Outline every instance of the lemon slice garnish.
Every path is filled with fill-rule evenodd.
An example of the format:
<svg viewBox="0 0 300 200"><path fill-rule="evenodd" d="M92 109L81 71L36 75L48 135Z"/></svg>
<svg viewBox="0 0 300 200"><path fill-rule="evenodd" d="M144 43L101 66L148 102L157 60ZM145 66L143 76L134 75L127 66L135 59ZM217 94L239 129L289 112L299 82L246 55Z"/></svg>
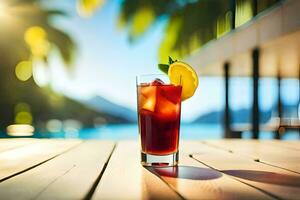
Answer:
<svg viewBox="0 0 300 200"><path fill-rule="evenodd" d="M171 83L175 85L182 85L182 98L181 96L182 101L183 101L193 96L198 86L198 77L196 73L192 67L185 63L180 61L179 61L172 63L169 67L168 71L168 75Z"/></svg>

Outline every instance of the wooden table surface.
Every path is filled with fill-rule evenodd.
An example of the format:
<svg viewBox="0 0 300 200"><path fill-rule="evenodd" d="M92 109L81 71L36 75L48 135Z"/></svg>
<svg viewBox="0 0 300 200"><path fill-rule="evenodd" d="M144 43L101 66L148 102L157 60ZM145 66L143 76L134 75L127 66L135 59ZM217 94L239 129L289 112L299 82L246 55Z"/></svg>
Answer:
<svg viewBox="0 0 300 200"><path fill-rule="evenodd" d="M143 168L139 162L139 146L137 141L122 141L118 142L93 140L60 140L38 139L0 139L0 199L144 199L300 199L300 141L266 141L242 140L183 141L180 145L180 165L176 168Z"/></svg>

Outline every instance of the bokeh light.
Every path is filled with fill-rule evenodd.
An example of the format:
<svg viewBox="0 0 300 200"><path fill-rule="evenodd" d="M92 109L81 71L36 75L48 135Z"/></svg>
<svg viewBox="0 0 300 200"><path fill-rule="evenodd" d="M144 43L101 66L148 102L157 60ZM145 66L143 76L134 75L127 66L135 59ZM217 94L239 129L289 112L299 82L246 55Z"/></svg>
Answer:
<svg viewBox="0 0 300 200"><path fill-rule="evenodd" d="M50 44L48 40L47 39L47 34L45 30L41 27L37 26L34 26L29 28L25 31L24 38L25 42L28 44L34 57L42 58L48 55L49 50L50 48Z"/></svg>
<svg viewBox="0 0 300 200"><path fill-rule="evenodd" d="M33 118L31 112L30 104L29 106L27 103L21 102L16 105L14 111L15 109L15 123L18 124L32 124Z"/></svg>
<svg viewBox="0 0 300 200"><path fill-rule="evenodd" d="M15 74L18 79L22 81L26 81L31 78L32 74L32 62L28 61L22 61L18 63L15 69Z"/></svg>
<svg viewBox="0 0 300 200"><path fill-rule="evenodd" d="M31 111L29 110L31 110L29 105L27 103L21 102L19 103L15 106L15 113L22 112L22 111L29 112Z"/></svg>
<svg viewBox="0 0 300 200"><path fill-rule="evenodd" d="M81 129L83 125L82 124L80 121L72 119L68 119L63 121L63 129L65 133L65 137L68 138L77 138L79 136L79 132Z"/></svg>
<svg viewBox="0 0 300 200"><path fill-rule="evenodd" d="M14 125L9 125L7 128L7 134L11 136L32 136L34 131L34 127L30 125L26 124L12 124Z"/></svg>
<svg viewBox="0 0 300 200"><path fill-rule="evenodd" d="M15 117L15 123L20 124L32 124L32 114L30 112L22 111L20 112L18 112Z"/></svg>
<svg viewBox="0 0 300 200"><path fill-rule="evenodd" d="M38 26L33 26L35 27L31 27L27 29L25 33L24 38L27 44L31 45L38 41L39 40L44 40L46 39L46 35L47 35L44 29Z"/></svg>
<svg viewBox="0 0 300 200"><path fill-rule="evenodd" d="M49 132L53 133L60 132L62 129L62 125L63 127L62 121L61 121L57 119L53 119L49 120L46 124L46 127Z"/></svg>

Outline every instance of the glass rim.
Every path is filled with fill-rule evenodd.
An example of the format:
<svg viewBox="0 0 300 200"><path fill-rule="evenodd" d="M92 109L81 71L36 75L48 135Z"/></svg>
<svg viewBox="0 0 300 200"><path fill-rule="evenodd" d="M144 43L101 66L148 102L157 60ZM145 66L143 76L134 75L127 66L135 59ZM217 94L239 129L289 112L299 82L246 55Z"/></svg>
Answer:
<svg viewBox="0 0 300 200"><path fill-rule="evenodd" d="M143 78L147 78L151 77L156 78L154 77L160 78L158 77L168 78L170 80L168 75L167 74L159 73L161 74L157 73L156 74L154 73L152 74L144 74L136 75L135 77L136 81L136 85L139 85L139 80ZM178 85L182 85L182 75L180 75L180 84ZM152 81L147 81L144 83L149 83Z"/></svg>
<svg viewBox="0 0 300 200"><path fill-rule="evenodd" d="M160 73L154 73L152 74L142 74L136 75L137 79L138 77L149 76L168 76L168 74Z"/></svg>

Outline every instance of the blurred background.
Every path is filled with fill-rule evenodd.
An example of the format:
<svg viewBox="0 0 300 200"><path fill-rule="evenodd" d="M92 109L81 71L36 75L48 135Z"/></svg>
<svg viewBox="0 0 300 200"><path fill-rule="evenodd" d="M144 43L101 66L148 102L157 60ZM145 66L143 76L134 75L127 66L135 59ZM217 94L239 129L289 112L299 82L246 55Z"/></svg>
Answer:
<svg viewBox="0 0 300 200"><path fill-rule="evenodd" d="M300 5L299 0L110 0L51 0L0 0L0 137L76 138L121 139L138 139L135 75L160 73L157 67L157 63L167 63L168 56L186 61L196 68L199 76L199 87L194 96L182 104L182 116L181 139L215 139L224 137L272 139L299 139L300 127L299 119L300 37L300 20L298 12Z"/></svg>

